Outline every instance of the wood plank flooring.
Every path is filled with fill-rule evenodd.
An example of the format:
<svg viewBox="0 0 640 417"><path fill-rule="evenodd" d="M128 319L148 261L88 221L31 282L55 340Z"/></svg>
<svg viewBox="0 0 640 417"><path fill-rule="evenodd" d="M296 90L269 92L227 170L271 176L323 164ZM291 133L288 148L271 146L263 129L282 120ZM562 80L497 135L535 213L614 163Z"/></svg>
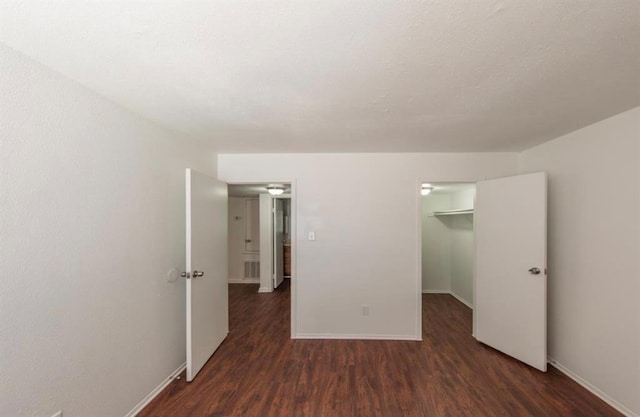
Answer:
<svg viewBox="0 0 640 417"><path fill-rule="evenodd" d="M471 310L448 295L423 295L423 342L397 341L290 340L289 288L287 279L280 289L270 294L258 294L256 285L230 284L230 335L192 383L186 383L184 378L174 381L140 413L138 417L197 417L240 416L245 417L296 416L352 417L439 416L568 416L593 417L622 416L618 412L552 367L546 375L475 341L471 335Z"/></svg>

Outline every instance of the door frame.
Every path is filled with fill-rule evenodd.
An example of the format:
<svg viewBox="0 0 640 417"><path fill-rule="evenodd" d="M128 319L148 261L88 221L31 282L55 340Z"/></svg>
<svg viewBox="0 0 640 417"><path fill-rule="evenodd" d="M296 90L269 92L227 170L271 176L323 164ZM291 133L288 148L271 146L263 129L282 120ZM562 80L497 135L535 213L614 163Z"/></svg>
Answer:
<svg viewBox="0 0 640 417"><path fill-rule="evenodd" d="M418 292L418 315L417 320L418 326L417 331L419 336L418 340L422 340L422 239L422 231L423 227L422 206L423 199L420 191L423 183L436 184L453 184L468 183L477 185L480 181L495 180L523 175L532 174L532 172L526 173L519 172L513 174L487 178L465 180L464 178L459 178L455 180L439 180L435 179L425 180L417 179L415 185L416 195L417 233L416 237L417 241L416 266L417 275L416 279ZM473 294L472 301L474 308L477 304L476 300L477 288L477 261L475 251L477 244L476 222L474 218L473 227L473 242L474 246L473 267L472 283L473 287ZM476 338L476 328L477 316L474 309L472 316L472 337ZM547 245L547 253L544 266L548 269L548 242ZM546 341L548 354L548 328L547 330ZM474 200L474 211L476 205L477 193ZM547 191L548 189L548 173L545 173L547 180ZM547 210L548 212L548 193L546 199ZM546 234L548 240L548 231L544 230ZM547 316L547 329L548 327L548 314ZM549 227L547 222L547 229Z"/></svg>
<svg viewBox="0 0 640 417"><path fill-rule="evenodd" d="M416 265L417 307L417 325L416 334L417 340L422 340L422 297L423 293L422 284L422 241L423 219L422 215L423 197L420 192L423 183L436 184L476 184L481 180L475 179L439 180L435 179L425 180L417 179L415 187L416 193L416 199L417 233L416 238L417 242ZM473 260L473 274L472 278L473 292L472 302L475 306L475 254ZM473 319L472 334L475 338L475 315L472 314ZM473 225L474 245L475 245L475 221Z"/></svg>
<svg viewBox="0 0 640 417"><path fill-rule="evenodd" d="M290 198L290 230L291 260L290 293L291 339L297 338L297 265L296 259L297 255L297 184L295 179L281 179L277 180L269 179L257 179L248 181L224 181L229 185L262 184L289 184L291 190L289 194L285 196L278 196L274 198ZM262 262L263 254L262 245L263 237L261 233L260 239L261 241L260 255L261 263L260 270L262 275L263 267ZM269 292L273 291L273 279L270 275L269 279L271 291L264 291ZM273 255L270 253L269 271L271 269L271 265ZM270 215L270 223L274 216ZM271 241L273 236L268 236ZM270 199L275 197L270 195ZM271 242L270 247L274 244Z"/></svg>
<svg viewBox="0 0 640 417"><path fill-rule="evenodd" d="M271 292L275 291L275 283L274 285L276 267L275 266L275 237L276 233L275 228L275 212L276 208L277 200L291 200L290 194L284 194L276 196L269 195L269 199L272 212L270 218L269 231L270 237L269 242L270 252L271 256L269 258L271 262L271 278L269 288ZM288 220L291 222L291 219Z"/></svg>
<svg viewBox="0 0 640 417"><path fill-rule="evenodd" d="M267 207L261 203L260 210L260 261L261 285L259 289L259 293L268 293L273 292L275 288L273 280L274 276L274 239L275 235L274 230L274 217L273 213L275 200L291 200L291 194L284 194L276 196L267 194L261 194L259 199L268 201ZM269 279L262 280L263 273L268 275ZM268 285L262 286L263 281Z"/></svg>

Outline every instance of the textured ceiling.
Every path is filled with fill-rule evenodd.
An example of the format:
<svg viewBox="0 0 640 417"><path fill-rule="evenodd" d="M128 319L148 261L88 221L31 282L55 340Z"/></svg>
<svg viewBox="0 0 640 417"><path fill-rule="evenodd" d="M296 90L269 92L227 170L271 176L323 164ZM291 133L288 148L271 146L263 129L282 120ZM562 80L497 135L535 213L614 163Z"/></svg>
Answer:
<svg viewBox="0 0 640 417"><path fill-rule="evenodd" d="M46 1L4 1L0 3L0 41L171 130L213 142L220 152L320 152L503 151L522 150L640 104L640 4L639 0L333 1Z"/></svg>

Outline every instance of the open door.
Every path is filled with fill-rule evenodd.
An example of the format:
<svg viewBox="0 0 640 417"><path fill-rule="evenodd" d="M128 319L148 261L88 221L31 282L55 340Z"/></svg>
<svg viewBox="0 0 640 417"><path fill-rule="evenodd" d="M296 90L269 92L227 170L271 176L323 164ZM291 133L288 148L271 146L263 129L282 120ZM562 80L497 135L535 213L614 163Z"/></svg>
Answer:
<svg viewBox="0 0 640 417"><path fill-rule="evenodd" d="M227 239L227 185L191 169L186 169L186 270L183 274L186 278L186 341L187 363L186 374L188 382L192 380L226 337L228 333Z"/></svg>
<svg viewBox="0 0 640 417"><path fill-rule="evenodd" d="M543 371L547 369L546 293L547 289L546 262L547 199L545 173L536 173L478 182L475 209L475 273L474 334L477 340Z"/></svg>
<svg viewBox="0 0 640 417"><path fill-rule="evenodd" d="M283 281L284 277L284 200L277 198L273 198L273 236L274 240L273 245L273 284L275 290Z"/></svg>

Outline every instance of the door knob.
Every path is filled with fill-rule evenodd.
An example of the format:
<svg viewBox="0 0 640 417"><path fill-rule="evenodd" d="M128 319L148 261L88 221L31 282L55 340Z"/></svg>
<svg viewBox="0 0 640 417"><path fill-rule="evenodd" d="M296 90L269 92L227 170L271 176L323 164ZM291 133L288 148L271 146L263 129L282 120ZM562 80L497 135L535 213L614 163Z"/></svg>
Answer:
<svg viewBox="0 0 640 417"><path fill-rule="evenodd" d="M530 274L537 275L541 273L541 270L539 268L535 267L531 268L528 271Z"/></svg>
<svg viewBox="0 0 640 417"><path fill-rule="evenodd" d="M181 275L181 277L189 279L191 277L190 273L186 272L182 272Z"/></svg>
<svg viewBox="0 0 640 417"><path fill-rule="evenodd" d="M202 277L204 275L204 271L200 271L194 270L193 272L193 276L194 278L198 277Z"/></svg>
<svg viewBox="0 0 640 417"><path fill-rule="evenodd" d="M246 244L247 243L249 243L253 240L249 239L245 239Z"/></svg>

